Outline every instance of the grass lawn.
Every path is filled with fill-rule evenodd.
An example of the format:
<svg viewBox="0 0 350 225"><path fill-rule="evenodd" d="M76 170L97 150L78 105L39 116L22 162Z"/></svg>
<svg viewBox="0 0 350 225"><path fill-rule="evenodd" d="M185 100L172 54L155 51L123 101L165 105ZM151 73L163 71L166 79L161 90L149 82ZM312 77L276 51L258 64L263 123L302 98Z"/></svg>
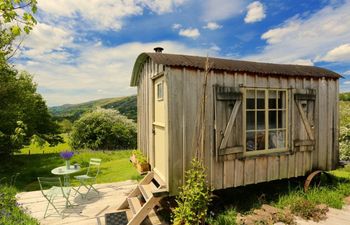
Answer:
<svg viewBox="0 0 350 225"><path fill-rule="evenodd" d="M70 149L67 143L64 143L54 147L45 146L44 150L45 154L42 154L42 149L32 145L23 149L20 153L13 155L10 160L4 160L1 162L0 173L0 179L6 177L2 182L6 181L9 182L11 176L17 173L19 173L16 183L16 188L20 191L31 191L38 190L39 186L37 181L37 177L42 176L54 176L51 172L52 169L56 167L65 165L65 161L59 156L59 152ZM79 173L73 174L76 175L85 174L90 158L102 158L101 171L96 182L101 183L115 182L132 179L140 179L141 177L129 161L131 150L120 150L118 151L107 151L103 152L91 151L83 151L75 152L75 155L71 159L71 164L76 163L81 164L82 169ZM72 185L79 185L73 178L71 181ZM31 154L27 155L30 149Z"/></svg>

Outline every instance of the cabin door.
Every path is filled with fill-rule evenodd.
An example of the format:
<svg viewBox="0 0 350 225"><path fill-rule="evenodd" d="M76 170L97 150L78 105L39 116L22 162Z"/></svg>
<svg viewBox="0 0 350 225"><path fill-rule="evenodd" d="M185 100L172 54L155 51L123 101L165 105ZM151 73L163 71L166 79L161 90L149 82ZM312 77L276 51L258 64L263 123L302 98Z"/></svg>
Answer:
<svg viewBox="0 0 350 225"><path fill-rule="evenodd" d="M166 169L167 164L165 144L165 106L164 102L165 100L165 94L164 75L154 80L154 94L153 92L154 100L154 119L153 123L154 145L154 171L164 180L166 180Z"/></svg>

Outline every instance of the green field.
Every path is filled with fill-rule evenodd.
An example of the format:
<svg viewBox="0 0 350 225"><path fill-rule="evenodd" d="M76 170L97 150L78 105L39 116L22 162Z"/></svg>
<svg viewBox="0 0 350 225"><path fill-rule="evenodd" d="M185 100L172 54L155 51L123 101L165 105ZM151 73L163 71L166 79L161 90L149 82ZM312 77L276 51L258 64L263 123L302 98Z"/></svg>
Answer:
<svg viewBox="0 0 350 225"><path fill-rule="evenodd" d="M71 149L71 148L68 143L68 135L66 134L61 134L62 138L63 136L64 143L61 143L56 146L51 147L48 145L47 144L41 148L32 143L28 146L26 146L18 153L15 154L28 154L26 155L33 154L40 154L55 153L59 153L59 152L68 150L69 152Z"/></svg>
<svg viewBox="0 0 350 225"><path fill-rule="evenodd" d="M22 149L21 152L14 155L11 160L3 161L0 170L0 179L4 178L2 182L9 182L11 176L19 173L16 183L16 188L20 191L31 191L39 189L37 177L42 176L52 176L51 171L53 168L64 165L65 161L59 156L59 152L71 149L67 143L63 143L53 147L46 146L42 149L32 144L29 146ZM90 158L102 158L101 172L98 178L97 183L103 183L114 182L133 179L134 180L140 179L140 176L136 170L129 161L131 150L121 150L117 151L76 151L70 162L80 164L83 169L78 173L73 175L85 174ZM78 183L72 179L72 185L78 185ZM64 135L64 138L67 142L67 135ZM30 155L28 154L30 150Z"/></svg>

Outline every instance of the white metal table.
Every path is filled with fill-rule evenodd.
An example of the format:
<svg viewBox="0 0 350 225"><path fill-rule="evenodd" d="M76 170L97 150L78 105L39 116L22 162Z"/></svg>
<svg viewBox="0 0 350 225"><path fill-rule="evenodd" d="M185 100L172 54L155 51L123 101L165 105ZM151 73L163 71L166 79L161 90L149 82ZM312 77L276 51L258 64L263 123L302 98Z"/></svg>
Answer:
<svg viewBox="0 0 350 225"><path fill-rule="evenodd" d="M58 167L51 170L51 173L55 175L60 175L64 177L64 186L70 186L70 174L72 174L80 171L80 166L78 166L70 165L69 169L65 166Z"/></svg>

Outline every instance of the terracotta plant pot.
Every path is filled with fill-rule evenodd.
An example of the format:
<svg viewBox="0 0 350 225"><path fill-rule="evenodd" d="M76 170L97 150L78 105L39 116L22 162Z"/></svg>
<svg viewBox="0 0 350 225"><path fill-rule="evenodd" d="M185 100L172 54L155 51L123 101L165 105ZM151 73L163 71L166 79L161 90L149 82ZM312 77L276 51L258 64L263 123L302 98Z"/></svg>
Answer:
<svg viewBox="0 0 350 225"><path fill-rule="evenodd" d="M136 165L138 171L140 174L144 174L148 172L149 170L150 172L150 167L149 163L144 163L140 164L142 163L137 163L137 167Z"/></svg>

